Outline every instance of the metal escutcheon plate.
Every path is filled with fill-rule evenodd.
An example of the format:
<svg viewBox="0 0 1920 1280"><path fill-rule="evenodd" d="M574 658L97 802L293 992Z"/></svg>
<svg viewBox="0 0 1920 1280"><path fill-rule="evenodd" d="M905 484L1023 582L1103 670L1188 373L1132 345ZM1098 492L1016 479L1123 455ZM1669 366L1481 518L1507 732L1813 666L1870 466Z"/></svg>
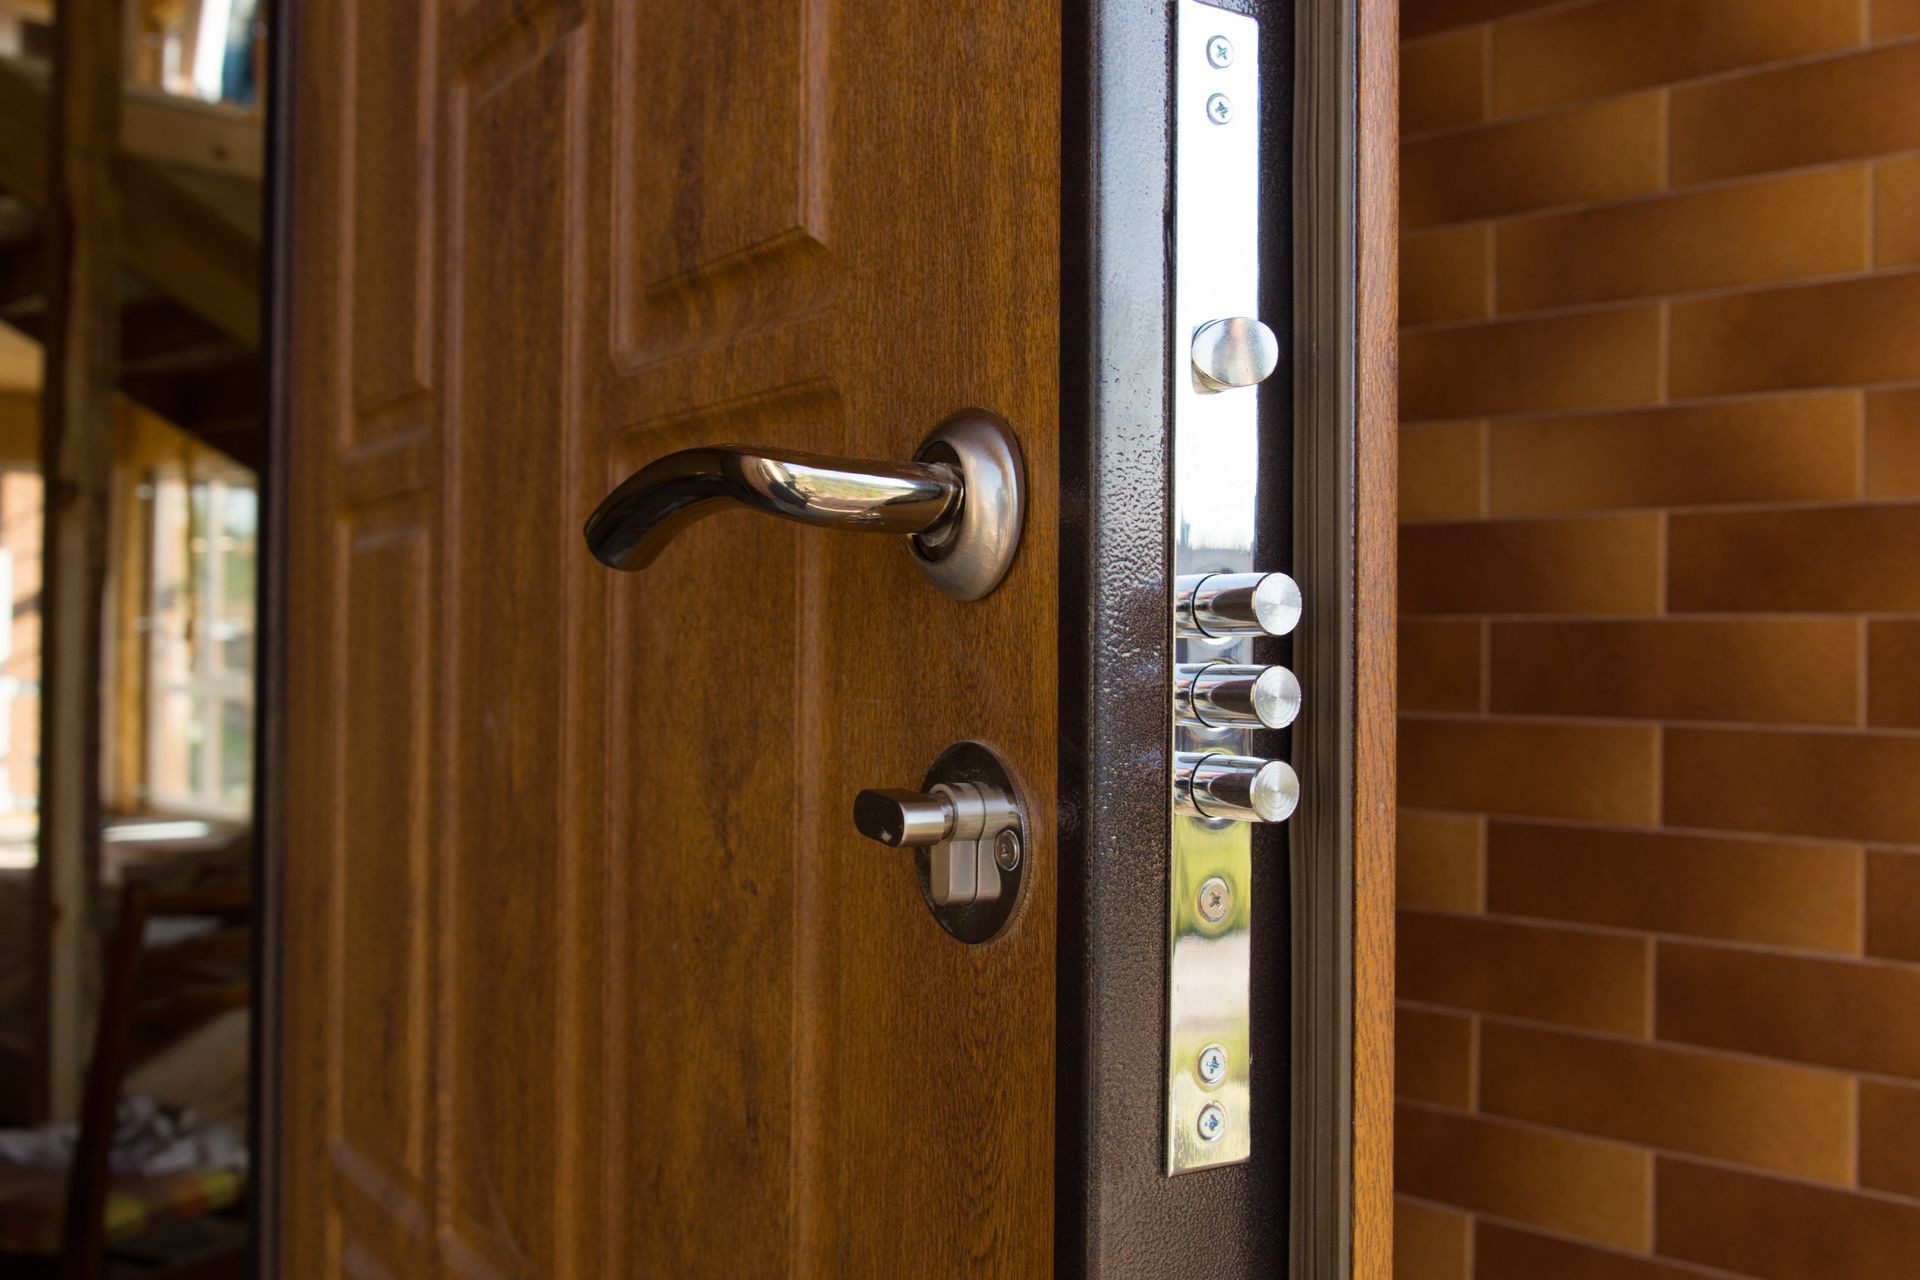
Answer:
<svg viewBox="0 0 1920 1280"><path fill-rule="evenodd" d="M927 771L920 785L923 793L937 784L963 782L991 784L1013 797L1019 818L1020 857L1012 869L1001 867L1002 891L996 900L960 905L937 905L931 891L931 850L924 846L914 849L917 880L928 909L946 932L962 942L973 944L985 943L1003 933L1019 910L1023 897L1025 874L1034 854L1026 795L997 753L982 743L966 740L946 748Z"/></svg>
<svg viewBox="0 0 1920 1280"><path fill-rule="evenodd" d="M994 591L1011 567L1020 545L1024 515L1024 469L1019 447L1010 427L997 415L975 408L944 421L922 444L914 461L942 463L960 472L964 494L957 524L937 543L920 534L908 539L921 569L942 592L959 601L979 600Z"/></svg>

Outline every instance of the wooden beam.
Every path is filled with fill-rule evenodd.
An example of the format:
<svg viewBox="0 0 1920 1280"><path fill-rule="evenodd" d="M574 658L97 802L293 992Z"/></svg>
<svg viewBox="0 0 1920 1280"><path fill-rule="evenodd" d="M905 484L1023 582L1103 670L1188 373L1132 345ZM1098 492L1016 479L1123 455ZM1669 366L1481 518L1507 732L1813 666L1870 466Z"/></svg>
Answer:
<svg viewBox="0 0 1920 1280"><path fill-rule="evenodd" d="M156 88L132 85L122 103L121 142L126 152L165 164L250 180L256 189L263 176L263 131L257 114L227 102L210 103L178 96Z"/></svg>
<svg viewBox="0 0 1920 1280"><path fill-rule="evenodd" d="M41 407L38 392L12 389L0 389L0 468L38 466L39 456Z"/></svg>
<svg viewBox="0 0 1920 1280"><path fill-rule="evenodd" d="M112 170L121 86L120 0L62 0L55 22L43 230L48 294L42 452L46 499L39 857L35 872L39 1043L38 1112L65 1119L76 1113L90 1037L100 836L102 632L118 343L120 218Z"/></svg>
<svg viewBox="0 0 1920 1280"><path fill-rule="evenodd" d="M112 166L121 207L136 211L121 224L117 245L126 266L243 342L257 345L260 261L258 180L216 179L200 170L168 165L164 160L113 146ZM36 205L44 206L49 183L44 139L49 118L48 86L42 74L0 61L0 186ZM248 121L243 127L257 134L260 126Z"/></svg>
<svg viewBox="0 0 1920 1280"><path fill-rule="evenodd" d="M113 177L125 206L139 213L125 222L123 248L126 264L154 285L249 345L257 345L259 336L260 242L200 201L153 162L121 153L113 161Z"/></svg>

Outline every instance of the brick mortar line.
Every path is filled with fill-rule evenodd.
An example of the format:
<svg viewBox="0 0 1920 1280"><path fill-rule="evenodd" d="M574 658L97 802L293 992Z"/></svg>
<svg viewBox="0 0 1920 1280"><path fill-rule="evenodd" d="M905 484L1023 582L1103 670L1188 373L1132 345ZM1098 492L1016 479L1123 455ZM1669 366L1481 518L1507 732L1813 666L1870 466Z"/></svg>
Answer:
<svg viewBox="0 0 1920 1280"><path fill-rule="evenodd" d="M1571 728L1679 730L1686 731L1833 737L1857 740L1878 739L1893 741L1920 741L1920 728L1821 723L1809 724L1751 721L1689 719L1667 716L1630 717L1502 710L1485 713L1437 710L1399 709L1395 719L1422 723ZM1834 836L1839 843L1870 844L1876 841Z"/></svg>
<svg viewBox="0 0 1920 1280"><path fill-rule="evenodd" d="M1547 626L1602 625L1613 623L1638 624L1653 622L1707 622L1858 621L1898 623L1920 622L1920 610L1899 611L1871 610L1836 611L1816 610L1800 611L1762 610L1717 612L1679 611L1673 613L1619 612L1600 613L1563 611L1505 612L1484 610L1445 612L1403 611L1398 621L1416 623L1466 623L1484 620L1512 626L1528 625Z"/></svg>
<svg viewBox="0 0 1920 1280"><path fill-rule="evenodd" d="M1672 825L1650 825L1528 815L1490 814L1483 811L1442 809L1405 803L1397 806L1397 811L1420 816L1479 821L1489 830L1494 823L1509 826L1535 826L1620 835L1646 835L1719 840L1737 843L1756 843L1904 857L1920 856L1920 842L1910 846L1881 842L1758 831L1740 831Z"/></svg>
<svg viewBox="0 0 1920 1280"><path fill-rule="evenodd" d="M1478 1018L1482 1023L1601 1041L1626 1047L1650 1048L1684 1054L1728 1059L1751 1065L1766 1066L1846 1079L1910 1093L1920 1093L1920 1085L1913 1078L1767 1056L1743 1050L1654 1037L1639 1037L1516 1015L1468 1009L1397 996L1396 1008L1433 1016L1449 1016L1457 1019Z"/></svg>
<svg viewBox="0 0 1920 1280"><path fill-rule="evenodd" d="M1535 929L1601 938L1641 941L1653 947L1665 945L1711 949L1770 958L1825 963L1899 973L1920 973L1920 962L1887 957L1829 951L1705 935L1686 934L1547 916L1539 916L1492 910L1483 913L1438 906L1409 903L1396 905L1396 912L1460 921L1515 925ZM1825 1069L1903 1081L1911 1087L1920 1087L1920 1074L1908 1077L1828 1064ZM1622 1037L1637 1043L1659 1042L1657 1028L1642 1036Z"/></svg>
<svg viewBox="0 0 1920 1280"><path fill-rule="evenodd" d="M1473 1224L1479 1220L1526 1235L1531 1235L1642 1263L1653 1261L1705 1280L1757 1280L1751 1275L1726 1271L1710 1265L1652 1252L1637 1252L1568 1233L1535 1223L1395 1189L1395 1198L1468 1219L1470 1242L1478 1233Z"/></svg>
<svg viewBox="0 0 1920 1280"><path fill-rule="evenodd" d="M1597 96L1554 103L1475 121L1405 134L1402 146L1542 120L1558 115L1607 106L1657 92L1686 91L1853 58L1862 58L1920 43L1920 33L1852 44L1771 60L1753 62L1671 80L1658 80L1601 94ZM1544 10L1486 22L1489 29L1543 15ZM1490 33L1488 52L1488 77L1493 76L1494 53ZM1568 8L1595 0L1575 0ZM1433 36L1422 36L1415 41L1429 41ZM1402 50L1414 41L1402 41Z"/></svg>
<svg viewBox="0 0 1920 1280"><path fill-rule="evenodd" d="M1403 243L1433 238L1479 226L1497 229L1517 224L1571 218L1587 214L1677 201L1749 187L1761 186L1851 169L1869 169L1879 164L1920 159L1920 145L1794 164L1726 177L1692 182L1669 188L1652 188L1631 193L1468 217L1445 222L1404 226L1399 237Z"/></svg>
<svg viewBox="0 0 1920 1280"><path fill-rule="evenodd" d="M1538 423L1723 406L1812 397L1857 394L1864 396L1888 392L1920 390L1920 379L1908 378L1868 383L1834 383L1800 387L1770 388L1682 397L1663 403L1648 401L1623 404L1577 406L1564 408L1454 414L1440 417L1400 419L1398 426L1401 432L1484 421L1491 426Z"/></svg>
<svg viewBox="0 0 1920 1280"><path fill-rule="evenodd" d="M1920 154L1920 146L1837 156L1723 177L1633 191L1629 193L1491 212L1428 223L1403 225L1400 239L1413 240L1479 225L1497 228L1511 224L1565 217L1712 193L1739 187L1845 169L1911 159Z"/></svg>
<svg viewBox="0 0 1920 1280"><path fill-rule="evenodd" d="M1920 509L1920 495L1909 496L1845 498L1835 497L1731 501L1716 503L1665 503L1639 507L1582 508L1570 510L1533 512L1503 512L1486 516L1412 517L1398 520L1398 528L1473 527L1528 523L1549 524L1588 520L1613 520L1637 517L1650 519L1672 515L1701 515L1795 513L1839 511ZM1835 610L1835 616L1865 616L1873 610Z"/></svg>
<svg viewBox="0 0 1920 1280"><path fill-rule="evenodd" d="M1583 317L1655 309L1669 310L1673 303L1706 303L1806 289L1811 290L1920 276L1920 265L1902 264L1889 268L1866 267L1843 272L1769 279L1757 282L1695 290L1669 290L1626 297L1577 302L1525 311L1499 312L1484 316L1424 322L1402 326L1398 333L1403 337L1424 337L1436 334L1488 331ZM1666 380L1663 376L1660 402L1666 402ZM1663 347L1670 330L1662 325Z"/></svg>
<svg viewBox="0 0 1920 1280"><path fill-rule="evenodd" d="M1920 1199L1878 1189L1826 1181L1688 1151L1681 1151L1497 1113L1472 1113L1422 1100L1395 1098L1395 1106L1540 1134L1647 1154L1655 1166L1663 1159L1704 1166L1720 1171L1871 1201L1908 1211L1920 1212Z"/></svg>

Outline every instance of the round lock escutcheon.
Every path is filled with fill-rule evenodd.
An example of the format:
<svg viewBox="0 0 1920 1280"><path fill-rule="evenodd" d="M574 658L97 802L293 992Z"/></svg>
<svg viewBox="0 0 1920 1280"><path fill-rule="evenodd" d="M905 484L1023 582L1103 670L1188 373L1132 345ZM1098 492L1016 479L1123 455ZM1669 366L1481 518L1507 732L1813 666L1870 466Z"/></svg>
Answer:
<svg viewBox="0 0 1920 1280"><path fill-rule="evenodd" d="M893 848L912 847L917 882L930 913L945 931L963 943L986 943L1004 932L1019 911L1032 851L1024 794L1002 757L980 742L961 742L944 750L923 777L918 791L884 788L862 790L855 796L852 815L855 828L870 839Z"/></svg>
<svg viewBox="0 0 1920 1280"><path fill-rule="evenodd" d="M984 857L994 863L1000 879L997 896L964 904L938 904L932 887L933 849L924 846L914 849L916 877L928 910L946 932L963 943L982 944L1000 936L1012 922L1022 902L1032 847L1025 798L1005 762L993 749L980 742L964 741L950 746L938 756L921 781L922 792L939 785L970 784L992 788L1012 798L1015 824L1004 829L1015 834L1013 851L1001 850L998 838L985 842Z"/></svg>

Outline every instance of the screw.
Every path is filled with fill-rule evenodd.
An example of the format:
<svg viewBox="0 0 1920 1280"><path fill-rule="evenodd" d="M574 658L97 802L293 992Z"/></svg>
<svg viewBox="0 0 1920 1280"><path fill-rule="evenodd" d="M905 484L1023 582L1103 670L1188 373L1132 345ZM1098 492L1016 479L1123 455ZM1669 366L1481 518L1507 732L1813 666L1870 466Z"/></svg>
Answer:
<svg viewBox="0 0 1920 1280"><path fill-rule="evenodd" d="M1223 125L1232 119L1232 105L1226 95L1217 93L1209 97L1206 107L1206 112L1213 123Z"/></svg>
<svg viewBox="0 0 1920 1280"><path fill-rule="evenodd" d="M1214 68L1226 68L1231 64L1234 51L1231 43L1224 35L1215 35L1208 40L1206 47L1207 59Z"/></svg>
<svg viewBox="0 0 1920 1280"><path fill-rule="evenodd" d="M1001 872L1011 872L1019 866L1021 859L1021 840L1018 832L1011 827L998 833L994 843L994 859Z"/></svg>
<svg viewBox="0 0 1920 1280"><path fill-rule="evenodd" d="M1227 1053L1223 1046L1215 1044L1208 1046L1201 1051L1197 1060L1198 1075L1204 1084L1210 1086L1217 1085L1223 1081L1227 1072Z"/></svg>
<svg viewBox="0 0 1920 1280"><path fill-rule="evenodd" d="M1218 1102L1209 1102L1200 1111L1197 1120L1197 1130L1202 1140L1209 1143L1216 1142L1224 1135L1226 1128L1226 1114L1224 1108Z"/></svg>
<svg viewBox="0 0 1920 1280"><path fill-rule="evenodd" d="M1226 882L1222 877L1214 876L1206 880L1200 887L1197 897L1199 913L1209 923L1218 923L1226 917L1231 905L1231 892Z"/></svg>

